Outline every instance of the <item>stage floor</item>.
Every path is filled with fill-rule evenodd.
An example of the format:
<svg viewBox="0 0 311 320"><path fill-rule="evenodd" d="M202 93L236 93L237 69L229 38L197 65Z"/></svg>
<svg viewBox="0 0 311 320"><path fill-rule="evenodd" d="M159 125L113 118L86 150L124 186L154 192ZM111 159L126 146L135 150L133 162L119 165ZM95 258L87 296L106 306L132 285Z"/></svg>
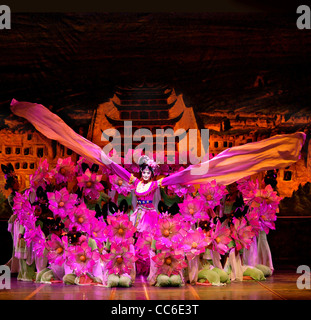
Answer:
<svg viewBox="0 0 311 320"><path fill-rule="evenodd" d="M0 290L0 300L118 300L194 300L311 300L311 290L307 289L298 289L296 282L300 274L297 274L295 270L276 270L274 275L261 282L252 280L240 282L233 282L224 286L192 286L188 284L180 288L160 288L148 285L145 278L138 276L133 287L129 288L109 288L94 286L65 285L61 283L45 284L39 283L18 281L14 276L11 280L11 289L6 289Z"/></svg>

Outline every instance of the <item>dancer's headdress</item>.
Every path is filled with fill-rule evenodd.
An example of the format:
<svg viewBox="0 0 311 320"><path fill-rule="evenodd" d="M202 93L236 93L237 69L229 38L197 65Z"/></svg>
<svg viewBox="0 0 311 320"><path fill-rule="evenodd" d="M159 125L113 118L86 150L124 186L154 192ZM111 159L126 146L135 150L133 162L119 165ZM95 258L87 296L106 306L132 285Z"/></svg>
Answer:
<svg viewBox="0 0 311 320"><path fill-rule="evenodd" d="M144 155L140 157L138 161L138 165L141 167L145 164L152 169L152 170L154 174L156 170L157 170L159 166L154 160L149 158L148 156Z"/></svg>

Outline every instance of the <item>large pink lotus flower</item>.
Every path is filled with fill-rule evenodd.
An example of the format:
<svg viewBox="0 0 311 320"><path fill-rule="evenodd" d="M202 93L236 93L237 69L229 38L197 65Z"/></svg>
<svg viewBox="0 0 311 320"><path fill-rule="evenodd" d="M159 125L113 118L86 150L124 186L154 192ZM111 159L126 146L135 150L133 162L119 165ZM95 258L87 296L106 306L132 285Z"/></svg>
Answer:
<svg viewBox="0 0 311 320"><path fill-rule="evenodd" d="M111 188L112 190L116 190L117 192L118 193L123 195L126 196L130 193L133 188L134 187L127 182L116 175L110 175L109 178L109 180L111 184Z"/></svg>
<svg viewBox="0 0 311 320"><path fill-rule="evenodd" d="M256 182L253 181L250 176L241 179L237 181L237 189L242 193L243 197L244 200L246 204L248 203L251 198L252 200L253 195L253 191L259 189L259 184L257 179Z"/></svg>
<svg viewBox="0 0 311 320"><path fill-rule="evenodd" d="M30 189L27 189L24 194L19 194L21 193L16 192L14 199L13 210L14 214L16 214L17 218L21 225L22 225L26 228L34 228L35 223L37 219L35 215L35 206L32 206L28 199L29 197L30 192L29 194Z"/></svg>
<svg viewBox="0 0 311 320"><path fill-rule="evenodd" d="M271 209L277 209L280 202L282 198L278 196L277 197L277 192L275 192L271 186L272 185L268 185L263 189L255 189L253 192L253 198L251 203L251 207L258 207L263 203L265 203L270 206Z"/></svg>
<svg viewBox="0 0 311 320"><path fill-rule="evenodd" d="M109 181L111 184L111 188L112 190L116 190L119 194L123 194L125 197L133 190L133 186L131 185L127 182L119 177L115 174L109 176Z"/></svg>
<svg viewBox="0 0 311 320"><path fill-rule="evenodd" d="M24 240L25 240L27 246L29 247L33 241L37 239L37 238L41 238L41 235L42 231L40 226L38 226L32 225L34 226L29 226L29 228L25 228L24 236Z"/></svg>
<svg viewBox="0 0 311 320"><path fill-rule="evenodd" d="M188 230L183 229L183 225L181 222L182 216L178 215L170 216L171 215L162 214L159 219L157 228L154 237L156 241L156 247L158 251L164 249L169 248L175 243L179 243L187 233Z"/></svg>
<svg viewBox="0 0 311 320"><path fill-rule="evenodd" d="M209 244L206 238L204 233L201 228L197 228L196 230L189 230L187 234L183 240L182 247L183 248L188 260L192 260L193 258L201 253L205 252L205 250L208 244Z"/></svg>
<svg viewBox="0 0 311 320"><path fill-rule="evenodd" d="M66 253L68 249L68 238L65 236L60 239L57 235L53 234L52 233L51 238L51 239L46 241L45 247L48 251L47 256L49 262L60 266L63 265L66 260Z"/></svg>
<svg viewBox="0 0 311 320"><path fill-rule="evenodd" d="M136 231L136 229L133 224L129 219L128 215L124 214L120 215L114 216L110 216L108 222L109 224L106 229L107 236L109 237L110 241L114 240L117 244L118 243L126 241L128 242L132 242L132 238L134 234Z"/></svg>
<svg viewBox="0 0 311 320"><path fill-rule="evenodd" d="M28 201L25 194L22 194L18 192L16 192L14 198L14 203L12 208L15 213L16 213L22 209L25 202Z"/></svg>
<svg viewBox="0 0 311 320"><path fill-rule="evenodd" d="M130 274L132 269L134 268L134 264L137 259L134 254L130 252L130 248L128 244L123 243L119 244L113 242L110 249L110 253L103 254L102 256L102 260L106 262L106 270L107 268L109 274L115 274L119 275L126 274L124 273Z"/></svg>
<svg viewBox="0 0 311 320"><path fill-rule="evenodd" d="M85 229L86 229L86 231L89 235L92 238L99 244L105 241L107 241L106 231L107 225L103 220L104 219L98 219L95 217L91 216L88 220L88 222Z"/></svg>
<svg viewBox="0 0 311 320"><path fill-rule="evenodd" d="M275 230L275 222L277 218L276 211L276 210L272 205L265 202L262 202L260 206L261 207L258 207L250 208L250 211L254 211L258 212L259 218L259 224L261 228L261 230L268 234L270 229Z"/></svg>
<svg viewBox="0 0 311 320"><path fill-rule="evenodd" d="M53 174L57 184L60 184L64 182L71 181L74 179L75 175L75 165L71 158L72 157L69 157L64 159L60 158L58 160L56 166L51 172Z"/></svg>
<svg viewBox="0 0 311 320"><path fill-rule="evenodd" d="M243 248L249 249L250 245L255 234L252 230L252 226L247 226L247 222L245 218L243 216L240 220L234 217L233 220L233 225L231 225L231 236L233 239L235 243L237 251Z"/></svg>
<svg viewBox="0 0 311 320"><path fill-rule="evenodd" d="M77 194L69 194L67 188L63 188L59 191L51 192L47 192L47 194L49 201L49 209L53 212L54 216L60 216L62 219L66 217L70 212L74 210L75 206L77 203Z"/></svg>
<svg viewBox="0 0 311 320"><path fill-rule="evenodd" d="M137 256L142 259L145 260L149 258L149 250L150 250L153 239L152 235L148 232L147 231L143 231L143 232L139 234L138 238L135 244L136 253L136 257Z"/></svg>
<svg viewBox="0 0 311 320"><path fill-rule="evenodd" d="M204 205L205 203L202 197L194 197L194 198L190 195L188 195L184 200L183 202L178 204L179 208L180 208L180 212L186 222L187 221L193 223L197 222L199 220L205 220L209 218L205 211Z"/></svg>
<svg viewBox="0 0 311 320"><path fill-rule="evenodd" d="M70 225L69 223L68 228L71 230L75 227L77 231L85 231L89 228L88 224L89 224L91 219L95 216L95 211L93 210L88 209L88 208L84 202L82 202L71 211L68 214L70 221Z"/></svg>
<svg viewBox="0 0 311 320"><path fill-rule="evenodd" d="M259 221L261 214L260 206L256 208L250 208L246 214L245 217L252 228L253 233L254 231L255 236L258 236L259 232L262 231L262 228Z"/></svg>
<svg viewBox="0 0 311 320"><path fill-rule="evenodd" d="M156 264L157 270L157 274L165 274L169 276L173 274L178 274L182 269L187 267L183 250L179 250L175 249L177 250L163 250L159 253L155 255L152 259Z"/></svg>
<svg viewBox="0 0 311 320"><path fill-rule="evenodd" d="M23 220L20 219L21 224L25 227L26 231L28 229L32 229L34 228L36 224L37 218L34 211L30 212L29 211L23 216ZM33 206L32 208L34 208Z"/></svg>
<svg viewBox="0 0 311 320"><path fill-rule="evenodd" d="M213 251L216 251L221 254L225 254L229 249L227 245L228 245L231 240L232 240L230 236L231 231L230 230L227 226L223 224L218 220L216 224L217 225L213 225L213 228L208 231L206 236L207 240Z"/></svg>
<svg viewBox="0 0 311 320"><path fill-rule="evenodd" d="M175 185L169 185L168 188L170 190L179 197L182 197L195 192L195 187L192 185L182 185L179 184Z"/></svg>
<svg viewBox="0 0 311 320"><path fill-rule="evenodd" d="M50 180L49 165L46 158L43 162L40 158L40 161L37 169L33 175L30 175L30 189L35 192L40 185L45 191L47 183L48 184L50 184Z"/></svg>
<svg viewBox="0 0 311 320"><path fill-rule="evenodd" d="M84 196L90 197L92 199L98 199L101 191L105 188L103 186L100 182L102 177L102 175L97 175L96 173L92 173L88 168L83 175L79 177L77 177L79 187L84 189Z"/></svg>
<svg viewBox="0 0 311 320"><path fill-rule="evenodd" d="M17 197L14 198L14 201L13 210L17 216L18 219L23 226L27 223L31 225L33 224L33 219L35 222L36 218L34 213L35 211L35 206L32 206L30 202L23 196L16 193Z"/></svg>
<svg viewBox="0 0 311 320"><path fill-rule="evenodd" d="M228 192L226 189L226 186L217 184L216 180L213 180L213 181L202 184L198 190L200 195L204 196L206 200L206 206L209 208L213 209L220 204L220 202L223 198Z"/></svg>
<svg viewBox="0 0 311 320"><path fill-rule="evenodd" d="M68 253L67 251L68 256L67 263L76 274L78 276L79 276L88 272L92 272L94 266L96 262L100 259L100 255L98 251L96 250L92 251L91 247L88 244L87 240L79 244L74 246L69 246L68 249Z"/></svg>
<svg viewBox="0 0 311 320"><path fill-rule="evenodd" d="M42 257L44 254L45 245L45 241L46 241L44 233L42 231L40 226L37 226L37 227L26 229L25 230L24 238L27 246L29 247L32 243L32 248L34 252L38 257Z"/></svg>

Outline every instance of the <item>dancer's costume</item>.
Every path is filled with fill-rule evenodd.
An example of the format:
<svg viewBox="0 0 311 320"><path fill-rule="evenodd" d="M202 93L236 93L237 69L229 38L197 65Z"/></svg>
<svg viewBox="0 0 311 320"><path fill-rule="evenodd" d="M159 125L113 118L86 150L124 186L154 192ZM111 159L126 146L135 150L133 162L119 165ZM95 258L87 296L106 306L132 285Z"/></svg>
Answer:
<svg viewBox="0 0 311 320"><path fill-rule="evenodd" d="M14 213L10 218L8 222L8 231L11 232L13 240L13 254L10 269L12 273L17 273L17 279L24 281L33 281L35 278L35 271L36 267L35 262L35 256L32 249L32 243L28 248L23 237L25 232L24 226L20 223L19 219L14 217ZM12 192L8 200L12 209L14 202L14 197Z"/></svg>
<svg viewBox="0 0 311 320"><path fill-rule="evenodd" d="M133 224L137 229L138 232L148 231L152 234L157 224L158 217L158 213L156 209L155 200L156 197L159 192L159 186L157 181L152 181L148 189L143 192L139 192L137 187L141 180L137 179L133 182L135 189L136 203L136 207L133 213L130 218Z"/></svg>
<svg viewBox="0 0 311 320"><path fill-rule="evenodd" d="M14 227L17 222L15 222L16 218L16 214L13 213L10 217L8 221L8 230L11 234L13 242L12 258L11 258L9 262L11 273L18 273L19 271L19 261L15 256L15 247L17 242L14 231L15 227ZM12 209L13 209L14 199L15 193L13 192L9 195L8 200L8 202L11 208Z"/></svg>
<svg viewBox="0 0 311 320"><path fill-rule="evenodd" d="M181 184L203 184L211 181L215 179L218 184L227 185L245 177L250 176L261 171L287 167L299 160L301 149L305 141L306 135L300 131L292 134L277 135L264 140L226 149L212 159L196 165L192 165L181 171L166 177L162 179L162 186ZM121 166L110 159L99 146L79 135L62 120L42 105L34 103L24 102L19 102L13 99L11 103L11 109L13 113L28 120L40 132L50 139L55 140L74 151L78 154L101 166L106 166L115 174L129 183L133 183L136 188L135 194L137 198L137 205L131 219L139 231L148 230L149 226L154 226L157 219L157 213L153 202L154 196L159 190L159 182L152 182L148 190L144 193L140 193L136 190L140 179L134 179L133 175Z"/></svg>

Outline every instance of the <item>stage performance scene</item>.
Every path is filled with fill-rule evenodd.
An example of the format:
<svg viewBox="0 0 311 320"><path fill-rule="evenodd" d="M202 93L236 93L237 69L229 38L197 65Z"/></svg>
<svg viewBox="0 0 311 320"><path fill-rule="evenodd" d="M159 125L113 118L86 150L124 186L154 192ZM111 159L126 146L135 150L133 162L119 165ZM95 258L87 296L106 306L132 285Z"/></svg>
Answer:
<svg viewBox="0 0 311 320"><path fill-rule="evenodd" d="M282 27L273 26L271 15L254 13L251 18L245 14L172 14L99 13L89 14L35 14L36 20L29 14L12 14L17 24L0 36L8 46L0 65L8 64L1 83L1 172L0 189L1 193L0 300L289 300L310 299L310 246L311 164L310 141L311 115L308 97L309 75L301 75L306 56L297 49L297 37L301 36L301 47L307 39L284 17ZM279 35L289 38L286 47ZM112 312L123 314L120 307ZM56 30L62 30L62 38Z"/></svg>

